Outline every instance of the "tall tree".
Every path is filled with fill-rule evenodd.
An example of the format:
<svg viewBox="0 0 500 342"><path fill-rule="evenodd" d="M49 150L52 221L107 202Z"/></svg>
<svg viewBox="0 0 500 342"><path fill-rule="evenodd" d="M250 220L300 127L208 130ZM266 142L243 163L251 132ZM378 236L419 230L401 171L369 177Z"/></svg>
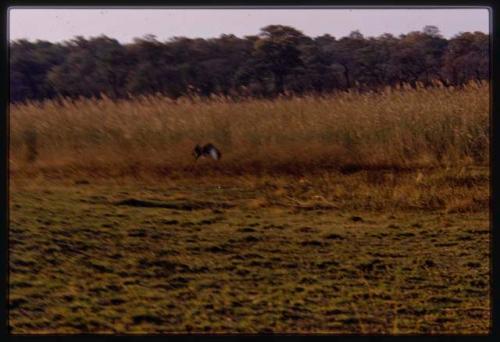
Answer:
<svg viewBox="0 0 500 342"><path fill-rule="evenodd" d="M104 36L87 40L82 37L77 37L65 45L67 52L64 63L52 68L48 75L48 79L58 94L65 96L75 96L98 97L102 94L115 98L120 97L124 95L126 77L128 71L126 49L117 41Z"/></svg>
<svg viewBox="0 0 500 342"><path fill-rule="evenodd" d="M489 36L483 33L479 32L470 33L466 32L453 37L449 42L448 46L444 54L444 71L448 80L453 84L457 85L472 80L488 79L489 75Z"/></svg>
<svg viewBox="0 0 500 342"><path fill-rule="evenodd" d="M38 41L33 43L26 40L18 40L10 44L10 77L11 81L10 88L11 101L19 101L29 99L40 100L46 98L51 98L55 96L56 92L52 85L47 80L48 74L52 68L63 63L66 55L66 50L63 46L45 41Z"/></svg>
<svg viewBox="0 0 500 342"><path fill-rule="evenodd" d="M278 94L283 93L285 84L285 78L297 67L303 65L300 55L300 51L298 45L307 38L301 32L291 27L279 25L271 25L263 28L259 37L254 46L254 56L257 62L256 66L258 71L271 74L274 80L274 91Z"/></svg>

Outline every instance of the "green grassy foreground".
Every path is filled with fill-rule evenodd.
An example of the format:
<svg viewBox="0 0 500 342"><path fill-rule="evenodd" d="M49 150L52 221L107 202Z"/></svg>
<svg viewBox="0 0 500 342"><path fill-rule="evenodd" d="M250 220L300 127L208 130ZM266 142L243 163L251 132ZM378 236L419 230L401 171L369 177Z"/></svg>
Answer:
<svg viewBox="0 0 500 342"><path fill-rule="evenodd" d="M10 268L10 324L13 333L159 333L182 332L231 333L237 332L324 333L418 333L487 334L490 325L488 171L484 168L458 173L391 175L357 174L308 177L214 178L168 181L60 181L13 180L11 187Z"/></svg>

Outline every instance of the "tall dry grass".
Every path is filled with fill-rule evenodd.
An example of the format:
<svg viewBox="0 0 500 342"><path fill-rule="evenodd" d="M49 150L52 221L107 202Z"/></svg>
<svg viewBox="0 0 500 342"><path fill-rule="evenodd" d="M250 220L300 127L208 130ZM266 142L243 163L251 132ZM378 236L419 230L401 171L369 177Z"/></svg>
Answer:
<svg viewBox="0 0 500 342"><path fill-rule="evenodd" d="M51 170L67 173L76 172L116 176L144 172L161 174L178 173L198 173L210 170L224 173L269 172L298 173L317 170L357 168L361 169L385 167L401 168L462 164L487 164L489 152L489 83L471 83L462 88L411 88L387 89L381 93L341 93L323 97L309 96L268 100L250 100L238 102L219 97L208 100L197 98L185 98L175 101L159 96L140 97L130 100L90 99L51 101L40 103L16 104L10 105L10 167L13 175ZM212 142L221 149L223 156L219 163L206 161L196 162L191 154L194 144Z"/></svg>

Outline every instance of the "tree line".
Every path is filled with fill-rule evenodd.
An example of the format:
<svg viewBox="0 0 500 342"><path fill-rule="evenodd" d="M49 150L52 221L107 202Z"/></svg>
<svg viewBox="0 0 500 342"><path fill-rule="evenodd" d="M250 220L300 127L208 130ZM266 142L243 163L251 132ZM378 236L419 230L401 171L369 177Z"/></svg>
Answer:
<svg viewBox="0 0 500 342"><path fill-rule="evenodd" d="M10 96L12 102L49 99L60 97L100 97L104 95L113 99L133 97L138 95L159 94L173 98L189 95L207 96L216 95L235 97L271 97L283 94L321 94L351 89L370 90L403 84L430 86L438 82L446 86L458 86L473 80L489 80L489 35L481 32L465 32L448 39L444 38L436 26L425 26L422 30L400 35L384 34L377 37L364 37L358 30L338 39L328 34L312 38L291 27L278 25L271 25L261 29L260 34L241 38L228 34L210 39L175 37L163 42L150 35L134 39L133 43L123 44L114 39L104 36L86 39L80 36L68 41L58 42L17 40L10 43Z"/></svg>

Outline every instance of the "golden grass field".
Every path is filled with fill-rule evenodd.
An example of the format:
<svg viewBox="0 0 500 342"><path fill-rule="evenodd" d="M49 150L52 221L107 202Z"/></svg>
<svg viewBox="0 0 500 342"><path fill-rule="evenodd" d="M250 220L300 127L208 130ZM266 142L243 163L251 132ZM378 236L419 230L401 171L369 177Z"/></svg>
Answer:
<svg viewBox="0 0 500 342"><path fill-rule="evenodd" d="M10 230L9 323L13 333L158 333L181 332L214 333L244 332L331 333L446 333L487 334L490 328L489 245L489 84L481 83L459 88L399 88L376 93L341 93L323 97L318 96L236 101L217 97L210 99L186 98L175 101L156 96L117 101L81 99L10 105ZM222 151L222 161L195 160L191 154L194 144L212 142Z"/></svg>

